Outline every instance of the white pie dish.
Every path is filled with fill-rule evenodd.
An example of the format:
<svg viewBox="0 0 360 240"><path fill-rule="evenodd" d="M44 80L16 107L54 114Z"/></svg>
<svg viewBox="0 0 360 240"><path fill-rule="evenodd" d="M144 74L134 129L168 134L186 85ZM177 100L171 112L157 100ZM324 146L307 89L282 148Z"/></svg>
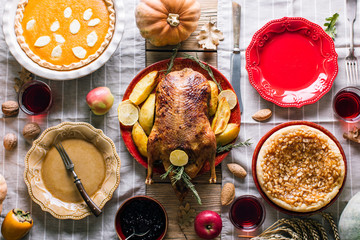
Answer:
<svg viewBox="0 0 360 240"><path fill-rule="evenodd" d="M121 40L124 29L125 22L123 1L119 0L115 0L113 1L115 9L116 18L113 36L109 44L102 54L96 59L88 64L80 68L67 71L52 70L44 67L42 67L29 58L21 48L17 41L14 26L17 6L19 1L7 1L4 9L3 18L3 30L6 42L11 53L22 66L32 73L41 77L53 80L69 80L79 78L87 75L95 71L105 64L116 50Z"/></svg>

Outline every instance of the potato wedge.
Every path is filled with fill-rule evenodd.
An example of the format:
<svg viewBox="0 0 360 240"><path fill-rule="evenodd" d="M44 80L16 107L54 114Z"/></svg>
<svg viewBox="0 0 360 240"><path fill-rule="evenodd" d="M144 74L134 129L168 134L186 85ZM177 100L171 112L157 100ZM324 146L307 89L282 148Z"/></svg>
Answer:
<svg viewBox="0 0 360 240"><path fill-rule="evenodd" d="M146 100L153 89L157 83L157 81L158 71L153 71L149 73L138 82L133 89L129 97L130 101L137 105L141 104L142 102Z"/></svg>
<svg viewBox="0 0 360 240"><path fill-rule="evenodd" d="M240 129L240 125L235 123L229 123L224 131L220 134L216 135L216 141L218 146L223 146L231 142L238 136Z"/></svg>
<svg viewBox="0 0 360 240"><path fill-rule="evenodd" d="M150 94L149 96L143 105L142 105L139 116L139 123L147 135L149 135L153 126L154 121L155 109L155 94Z"/></svg>
<svg viewBox="0 0 360 240"><path fill-rule="evenodd" d="M227 125L230 118L231 112L229 105L226 99L225 98L221 98L214 118L212 124L212 130L214 131L215 135L222 133L226 128Z"/></svg>
<svg viewBox="0 0 360 240"><path fill-rule="evenodd" d="M215 82L211 81L208 81L209 84L211 88L211 97L209 105L209 116L213 116L216 112L218 104L218 88Z"/></svg>
<svg viewBox="0 0 360 240"><path fill-rule="evenodd" d="M142 156L147 157L147 146L148 138L144 131L138 122L136 122L133 127L132 132L132 136L133 140L139 151Z"/></svg>

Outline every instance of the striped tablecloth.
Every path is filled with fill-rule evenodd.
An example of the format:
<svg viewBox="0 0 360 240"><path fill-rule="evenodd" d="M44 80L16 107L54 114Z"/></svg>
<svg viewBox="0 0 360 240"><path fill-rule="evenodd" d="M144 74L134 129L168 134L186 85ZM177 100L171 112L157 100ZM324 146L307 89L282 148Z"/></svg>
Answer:
<svg viewBox="0 0 360 240"><path fill-rule="evenodd" d="M115 98L115 104L121 101L124 91L135 74L145 66L145 49L144 42L135 26L134 9L138 1L126 0L126 23L124 35L119 48L112 58L100 69L94 73L83 78L69 81L51 81L42 79L50 85L54 92L54 104L48 116L42 119L29 117L22 113L16 118L0 118L0 139L8 132L14 132L18 137L19 141L17 149L11 152L0 149L0 173L5 176L8 186L8 195L4 203L2 218L11 209L16 207L31 211L35 222L33 229L25 239L116 239L113 223L115 211L123 200L133 195L145 193L144 174L143 167L132 160L120 138L118 120L115 106L106 116L93 116L85 103L85 97L89 90L98 86L109 86ZM343 192L338 200L327 211L332 213L336 221L348 200L360 189L360 178L354 173L360 168L359 147L355 144L345 141L341 134L353 126L339 123L334 117L331 108L331 100L335 92L345 86L344 59L348 52L349 38L349 26L345 12L345 0L237 0L242 6L241 44L242 64L242 74L241 83L244 108L240 136L241 140L252 138L253 146L234 150L223 164L223 183L232 182L236 185L236 196L251 194L259 196L251 176L251 160L253 151L259 139L269 130L278 124L292 120L308 120L324 126L338 138L344 149L348 160L348 178ZM121 173L121 182L112 199L106 204L103 215L98 218L91 216L79 221L56 219L49 214L42 211L38 205L33 203L29 197L23 178L24 164L24 157L31 145L22 138L21 133L23 126L30 121L37 121L43 130L65 121L85 121L104 131L115 143L122 162ZM322 25L325 18L336 12L341 15L337 24L338 33L335 42L339 58L339 72L331 91L316 103L299 109L278 107L262 99L250 85L245 67L244 52L256 30L272 19L287 16L300 16ZM218 27L224 32L225 40L219 45L218 58L218 68L228 79L230 74L230 57L232 46L231 0L218 0ZM22 68L11 55L6 46L2 32L0 32L0 102L17 99L13 86L13 80ZM228 220L228 207L224 207L221 212L224 223L221 239L237 239L238 232ZM244 166L250 174L244 180L234 179L225 168L227 162L237 162ZM271 108L274 114L268 123L258 123L252 120L251 115L260 108ZM263 230L279 218L288 217L265 204L267 213L266 220L258 232ZM355 27L355 44L359 45L360 34L359 21ZM3 9L5 0L1 0L0 13ZM358 48L355 53L360 53Z"/></svg>
<svg viewBox="0 0 360 240"><path fill-rule="evenodd" d="M341 123L334 117L331 104L334 94L346 84L345 64L344 60L347 54L350 41L349 36L350 25L346 17L346 11L345 0L235 0L242 6L241 41L242 70L241 83L241 88L244 110L242 117L240 136L241 140L252 138L253 146L233 150L230 156L222 163L223 183L230 182L234 183L236 187L236 196L250 194L260 197L251 175L251 164L253 151L260 138L268 131L280 123L295 120L305 120L317 123L324 127L334 134L343 146L348 162L348 176L344 190L338 200L326 211L332 213L336 222L346 204L353 195L360 190L360 176L356 173L360 166L360 150L359 145L346 141L342 136L343 132L352 129L353 125ZM248 74L245 68L245 49L249 44L254 33L270 20L281 18L285 16L296 16L303 17L322 26L325 22L325 18L332 16L336 12L340 14L337 25L337 34L335 42L337 52L339 56L339 72L332 89L316 103L299 108L281 108L263 99L250 84L248 80ZM226 77L230 78L230 56L233 44L231 18L232 13L230 0L218 0L218 27L224 32L225 40L219 45L218 58L218 68ZM237 236L240 232L234 228L228 218L229 207L222 207L222 213L223 223L222 239L238 239ZM244 180L235 179L226 169L227 162L236 162L245 167L249 174ZM278 219L288 216L277 211L264 202L266 207L267 215L264 224L256 233L260 233L268 227ZM251 117L256 111L263 108L268 108L273 111L273 115L269 122L263 123L255 122ZM359 48L360 34L360 21L356 21L355 26L355 45ZM356 48L355 53L359 58L360 49ZM360 19L359 10L357 19ZM317 218L322 222L321 218Z"/></svg>
<svg viewBox="0 0 360 240"><path fill-rule="evenodd" d="M11 132L16 134L19 140L17 149L13 151L6 151L0 146L0 173L4 175L8 185L8 194L6 198L1 216L3 218L9 210L15 207L30 211L34 219L34 225L29 235L24 239L62 239L117 239L114 227L114 217L117 210L122 201L131 196L145 193L145 172L142 166L134 161L126 149L120 137L119 123L117 117L117 104L121 101L124 91L136 73L145 67L145 41L140 35L135 23L134 10L138 1L129 0L125 2L126 9L125 14L126 21L124 34L119 48L113 56L104 66L94 73L80 79L65 81L52 81L41 79L50 85L53 90L54 102L49 114L44 118L35 118L26 116L22 111L16 118L1 118L0 125L0 140L7 133ZM25 141L22 135L22 128L29 120L38 122L42 130L65 121L79 122L81 121L90 123L94 126L103 130L114 142L121 160L121 182L112 199L105 205L103 214L98 218L91 216L79 221L67 220L59 220L53 217L48 213L42 211L40 207L31 200L23 179L24 167L24 158L31 145ZM6 45L2 31L0 31L0 103L9 100L16 100L17 96L13 88L14 83L13 79L18 76L21 67L11 55ZM115 98L114 106L106 116L95 116L90 112L85 100L87 93L92 89L99 86L106 86L110 88ZM6 0L0 0L1 22L3 10Z"/></svg>

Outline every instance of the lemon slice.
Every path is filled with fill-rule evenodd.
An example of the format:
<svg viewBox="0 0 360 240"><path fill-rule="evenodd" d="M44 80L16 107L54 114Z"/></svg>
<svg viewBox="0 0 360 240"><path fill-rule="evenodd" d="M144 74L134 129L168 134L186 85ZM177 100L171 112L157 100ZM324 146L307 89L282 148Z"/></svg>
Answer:
<svg viewBox="0 0 360 240"><path fill-rule="evenodd" d="M225 98L227 101L229 105L231 111L237 104L237 97L235 93L231 90L227 89L229 90L225 90L221 91L218 97L219 101L221 98Z"/></svg>
<svg viewBox="0 0 360 240"><path fill-rule="evenodd" d="M139 107L134 104L129 100L127 100L122 102L121 102L118 107L118 118L121 124L125 125L126 126L132 126L138 121L139 117Z"/></svg>
<svg viewBox="0 0 360 240"><path fill-rule="evenodd" d="M188 162L188 155L182 150L175 150L170 153L170 162L175 166L183 166L187 164Z"/></svg>

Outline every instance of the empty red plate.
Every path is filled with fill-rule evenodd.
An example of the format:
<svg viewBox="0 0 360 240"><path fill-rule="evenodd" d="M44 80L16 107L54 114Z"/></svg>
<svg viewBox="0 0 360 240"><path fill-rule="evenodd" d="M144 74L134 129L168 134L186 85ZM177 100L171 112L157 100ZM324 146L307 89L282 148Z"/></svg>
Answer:
<svg viewBox="0 0 360 240"><path fill-rule="evenodd" d="M333 41L323 29L318 25L300 17L283 17L285 18L270 21L255 33L251 42L246 51L246 68L249 74L249 80L252 85L259 93L263 98L276 104L282 107L300 107L307 104L311 104L317 101L331 89L334 80L338 72L337 55Z"/></svg>

